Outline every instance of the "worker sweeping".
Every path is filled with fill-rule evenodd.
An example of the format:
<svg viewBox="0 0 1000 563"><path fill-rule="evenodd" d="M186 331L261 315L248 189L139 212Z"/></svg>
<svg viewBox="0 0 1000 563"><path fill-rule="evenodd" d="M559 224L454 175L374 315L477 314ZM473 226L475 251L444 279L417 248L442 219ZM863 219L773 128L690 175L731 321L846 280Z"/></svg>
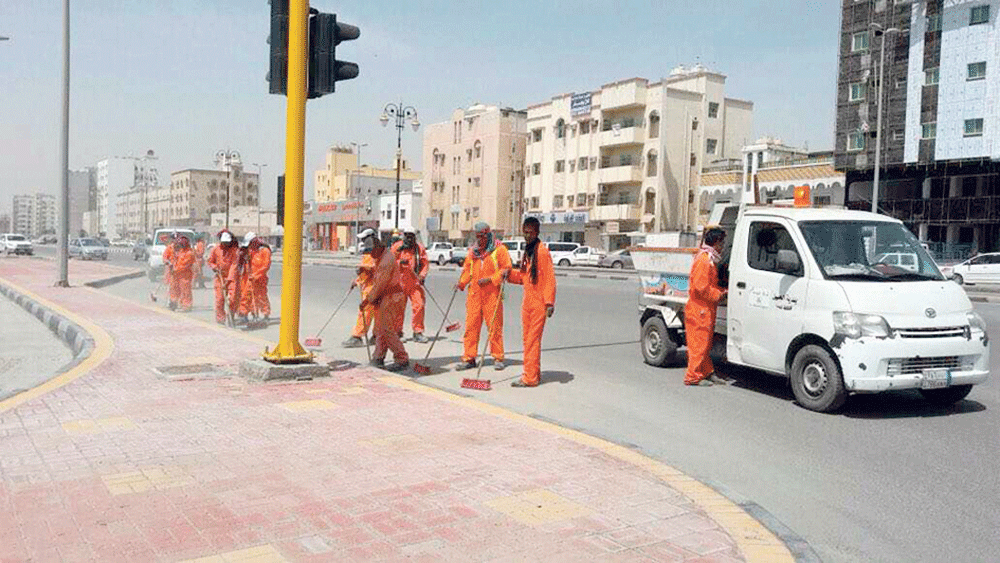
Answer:
<svg viewBox="0 0 1000 563"><path fill-rule="evenodd" d="M406 300L403 290L398 264L394 254L378 238L373 229L365 229L358 237L369 250L375 264L372 286L368 294L360 303L359 311L371 305L376 307L374 319L375 347L372 357L372 365L392 371L401 371L409 367L409 358L396 329L398 318L404 314ZM394 363L386 368L385 357L390 349L392 351Z"/></svg>
<svg viewBox="0 0 1000 563"><path fill-rule="evenodd" d="M366 307L359 310L356 323L350 337L342 343L342 347L349 348L361 347L365 345L363 338L368 332L376 309L375 305L370 304ZM361 263L356 270L357 276L350 287L359 287L362 300L366 298L370 292L374 279L374 271L376 264L369 251L365 250L362 256Z"/></svg>
<svg viewBox="0 0 1000 563"><path fill-rule="evenodd" d="M725 381L715 375L713 365L709 356L714 338L717 307L727 291L718 287L718 268L725 240L725 232L718 228L710 228L706 230L701 248L696 256L690 273L689 296L685 309L685 329L688 352L688 365L684 383L693 386L711 386L716 383L725 385Z"/></svg>
<svg viewBox="0 0 1000 563"><path fill-rule="evenodd" d="M247 291L248 279L246 272L249 267L249 250L244 241L238 241L236 257L229 269L225 274L224 278L228 287L230 310L234 316L234 324L247 323L247 313L241 310L244 297Z"/></svg>
<svg viewBox="0 0 1000 563"><path fill-rule="evenodd" d="M229 272L239 256L239 250L235 238L230 231L224 229L218 233L219 244L214 247L207 262L214 275L215 301L215 315L217 323L226 324L226 311L225 300L229 293L227 280ZM236 309L230 308L230 312Z"/></svg>
<svg viewBox="0 0 1000 563"><path fill-rule="evenodd" d="M424 335L424 323L426 299L424 288L424 283L429 270L429 265L425 247L416 241L416 230L411 227L404 230L403 239L392 246L392 251L396 255L400 270L400 274L404 293L410 302L412 313L413 342L426 343L427 339ZM396 332L401 332L405 314L404 306L404 315L400 316Z"/></svg>
<svg viewBox="0 0 1000 563"><path fill-rule="evenodd" d="M205 262L205 251L206 245L204 236L199 236L194 246L194 252L196 257L195 278L199 288L205 288L205 283L203 269Z"/></svg>
<svg viewBox="0 0 1000 563"><path fill-rule="evenodd" d="M171 309L178 307L181 312L190 312L192 307L192 287L196 257L189 240L186 236L181 236L177 239L172 256L172 271L170 283L170 299Z"/></svg>
<svg viewBox="0 0 1000 563"><path fill-rule="evenodd" d="M547 248L538 238L540 224L537 218L529 217L524 220L522 231L526 244L520 267L511 271L509 279L511 283L523 285L522 313L524 357L523 373L521 378L510 383L514 387L536 387L540 382L540 363L542 335L546 320L553 315L556 290L556 283L551 255Z"/></svg>
<svg viewBox="0 0 1000 563"><path fill-rule="evenodd" d="M175 251L175 247L177 243L177 232L173 231L167 238L165 242L165 247L162 255L162 259L164 267L164 283L168 288L168 292L172 285L172 274L173 260ZM168 298L168 307L172 310L176 309L177 303L172 298Z"/></svg>
<svg viewBox="0 0 1000 563"><path fill-rule="evenodd" d="M463 355L464 369L475 368L481 327L484 321L487 327L490 349L496 371L504 369L503 312L501 289L504 280L512 268L511 260L506 246L498 244L488 224L480 222L474 226L477 242L470 250L465 261L457 289L463 291L469 287L466 303L466 326Z"/></svg>
<svg viewBox="0 0 1000 563"><path fill-rule="evenodd" d="M271 248L252 232L246 234L244 241L247 251L246 263L243 269L243 289L240 301L240 315L245 318L251 313L266 322L270 314L270 305L267 293L268 274L271 264Z"/></svg>

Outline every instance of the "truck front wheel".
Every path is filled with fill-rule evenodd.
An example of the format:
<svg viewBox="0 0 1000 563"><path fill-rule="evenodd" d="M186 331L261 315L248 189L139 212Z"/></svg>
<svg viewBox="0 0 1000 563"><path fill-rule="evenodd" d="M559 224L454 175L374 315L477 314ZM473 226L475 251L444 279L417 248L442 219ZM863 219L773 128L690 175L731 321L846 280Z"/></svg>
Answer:
<svg viewBox="0 0 1000 563"><path fill-rule="evenodd" d="M658 367L665 367L673 361L677 350L677 344L671 339L664 321L660 316L652 316L643 323L641 337L641 344L643 356L645 363Z"/></svg>
<svg viewBox="0 0 1000 563"><path fill-rule="evenodd" d="M821 412L832 412L838 410L846 402L847 394L840 369L830 353L823 347L816 345L807 345L800 349L794 358L790 375L793 394L800 405L810 410Z"/></svg>
<svg viewBox="0 0 1000 563"><path fill-rule="evenodd" d="M973 385L956 385L942 389L920 390L921 395L929 402L936 405L950 405L962 400L971 392Z"/></svg>

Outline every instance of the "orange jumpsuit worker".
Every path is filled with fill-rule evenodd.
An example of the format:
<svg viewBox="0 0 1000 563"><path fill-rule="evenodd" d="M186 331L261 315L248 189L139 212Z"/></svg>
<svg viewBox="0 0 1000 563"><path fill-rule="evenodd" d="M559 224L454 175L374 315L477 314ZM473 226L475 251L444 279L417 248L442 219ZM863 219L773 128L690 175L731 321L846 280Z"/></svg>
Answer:
<svg viewBox="0 0 1000 563"><path fill-rule="evenodd" d="M241 241L237 243L238 249L234 260L228 271L224 276L228 290L228 294L230 305L230 310L236 317L235 321L238 323L247 323L246 313L240 311L245 292L249 291L247 287L247 277L245 272L248 268L249 254L249 250Z"/></svg>
<svg viewBox="0 0 1000 563"><path fill-rule="evenodd" d="M271 264L271 251L269 246L267 245L252 232L245 236L244 241L248 250L248 257L246 266L243 270L243 277L245 291L241 294L240 311L241 315L245 316L252 312L262 319L267 320L270 314L270 306L267 292L268 274Z"/></svg>
<svg viewBox="0 0 1000 563"><path fill-rule="evenodd" d="M205 252L206 244L203 236L195 242L194 250L197 261L195 269L196 278L199 288L204 288L205 285L203 273L203 269L205 262Z"/></svg>
<svg viewBox="0 0 1000 563"><path fill-rule="evenodd" d="M239 257L239 251L237 243L231 232L224 229L218 233L219 244L214 247L207 262L214 274L215 302L215 314L217 323L226 324L226 311L225 302L228 291L228 283L226 279L233 265Z"/></svg>
<svg viewBox="0 0 1000 563"><path fill-rule="evenodd" d="M351 348L364 346L363 337L367 334L376 310L375 305L369 304L365 309L359 310L357 320L351 336L341 344L344 348ZM357 269L357 277L352 283L352 288L356 286L360 288L361 298L364 299L369 295L374 279L373 273L376 265L374 260L369 252L365 252L362 256L361 263Z"/></svg>
<svg viewBox="0 0 1000 563"><path fill-rule="evenodd" d="M180 236L172 256L172 271L170 287L170 304L172 309L179 305L181 312L190 312L192 305L192 284L196 259L195 254L190 245L189 239L185 236Z"/></svg>
<svg viewBox="0 0 1000 563"><path fill-rule="evenodd" d="M177 233L173 231L166 239L165 244L165 248L162 255L162 259L164 267L164 277L163 282L168 288L171 287L171 275L173 258L175 249L174 248L177 241ZM171 310L176 309L176 303L171 300L170 305Z"/></svg>
<svg viewBox="0 0 1000 563"><path fill-rule="evenodd" d="M372 365L392 371L402 371L409 366L408 355L398 335L397 326L397 319L405 313L406 298L404 294L398 265L395 255L378 238L373 229L366 229L358 236L367 248L371 249L371 255L376 265L373 271L373 283L368 295L360 302L359 310L363 310L370 305L377 307L374 319L375 347L372 356ZM385 356L390 349L393 354L393 364L385 368Z"/></svg>
<svg viewBox="0 0 1000 563"><path fill-rule="evenodd" d="M399 266L404 293L411 302L412 318L413 342L424 343L428 341L424 334L424 322L426 301L424 291L424 282L429 270L429 264L425 247L416 241L416 232L412 227L404 230L404 239L392 245L392 251L396 255ZM404 307L404 315L399 318L398 332L402 331L405 314Z"/></svg>
<svg viewBox="0 0 1000 563"><path fill-rule="evenodd" d="M709 228L704 235L704 241L691 269L689 285L689 298L685 308L684 324L688 351L688 365L684 383L693 386L711 386L716 383L725 385L725 381L715 375L713 365L709 356L714 337L717 307L727 291L718 287L718 267L725 240L725 232L718 228Z"/></svg>
<svg viewBox="0 0 1000 563"><path fill-rule="evenodd" d="M512 268L511 260L506 246L497 243L487 223L479 222L474 227L478 244L469 250L457 288L463 292L466 286L470 287L466 302L466 328L464 337L463 368L469 369L477 366L476 360L481 327L485 320L487 327L491 353L496 371L504 369L503 312L501 289L504 280Z"/></svg>
<svg viewBox="0 0 1000 563"><path fill-rule="evenodd" d="M514 387L536 387L540 382L540 363L542 334L546 320L553 315L556 290L556 283L551 255L546 246L539 241L538 236L540 226L538 219L529 216L524 222L522 229L526 244L520 267L511 271L510 282L524 286L522 313L524 356L523 376L510 384Z"/></svg>

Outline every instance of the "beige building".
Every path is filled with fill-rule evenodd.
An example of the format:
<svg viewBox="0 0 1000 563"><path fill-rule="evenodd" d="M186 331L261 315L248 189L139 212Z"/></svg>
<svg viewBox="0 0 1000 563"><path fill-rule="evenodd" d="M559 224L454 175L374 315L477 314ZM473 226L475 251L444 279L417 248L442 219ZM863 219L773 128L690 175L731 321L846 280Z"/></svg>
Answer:
<svg viewBox="0 0 1000 563"><path fill-rule="evenodd" d="M697 195L701 166L713 161L741 157L741 149L751 139L753 103L725 97L725 76L699 66L689 69L680 67L656 83L637 77L603 85L598 90L579 94L563 94L527 109L528 142L524 201L527 215L537 216L542 223L542 240L574 241L612 250L629 245L629 232L692 231L698 227Z"/></svg>
<svg viewBox="0 0 1000 563"><path fill-rule="evenodd" d="M527 112L478 104L466 109L457 109L449 121L429 125L424 132L423 163L424 174L423 191L425 225L431 241L448 240L459 243L471 243L473 224L484 220L502 235L519 232L524 175Z"/></svg>
<svg viewBox="0 0 1000 563"><path fill-rule="evenodd" d="M314 197L316 202L340 201L348 198L349 175L359 175L395 179L396 175L395 161L392 168L384 169L359 164L359 157L350 146L343 146L337 145L327 150L325 168L314 172ZM420 173L409 169L408 162L404 159L401 164L400 175L401 180L420 180Z"/></svg>

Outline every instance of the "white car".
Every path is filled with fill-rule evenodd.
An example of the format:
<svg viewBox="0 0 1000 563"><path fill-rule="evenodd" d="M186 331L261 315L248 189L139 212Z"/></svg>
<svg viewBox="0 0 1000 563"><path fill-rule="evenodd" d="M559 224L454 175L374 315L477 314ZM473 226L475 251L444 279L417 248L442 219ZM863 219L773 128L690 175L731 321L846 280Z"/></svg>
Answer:
<svg viewBox="0 0 1000 563"><path fill-rule="evenodd" d="M572 265L573 253L581 246L577 243L567 242L545 242L546 246L550 252L552 259L554 265L566 267Z"/></svg>
<svg viewBox="0 0 1000 563"><path fill-rule="evenodd" d="M166 248L166 244L171 234L176 232L180 236L185 236L192 241L195 239L195 233L191 229L183 228L163 228L157 230L154 234L152 245L148 247L149 256L148 263L148 276L151 281L155 281L156 279L164 270L163 253Z"/></svg>
<svg viewBox="0 0 1000 563"><path fill-rule="evenodd" d="M598 249L587 246L580 246L571 253L569 257L570 265L575 266L598 266L605 254Z"/></svg>
<svg viewBox="0 0 1000 563"><path fill-rule="evenodd" d="M895 267L912 272L919 272L919 261L917 255L913 253L903 252L890 252L878 255L872 260L873 265L882 264Z"/></svg>
<svg viewBox="0 0 1000 563"><path fill-rule="evenodd" d="M500 241L507 249L511 259L512 264L518 267L523 256L526 244L523 238L512 238L511 239Z"/></svg>
<svg viewBox="0 0 1000 563"><path fill-rule="evenodd" d="M13 254L20 255L33 255L33 247L31 241L23 235L12 233L0 234L0 249L7 255Z"/></svg>
<svg viewBox="0 0 1000 563"><path fill-rule="evenodd" d="M989 253L978 255L951 267L942 269L942 273L960 285L980 283L1000 283L1000 253Z"/></svg>
<svg viewBox="0 0 1000 563"><path fill-rule="evenodd" d="M427 246L426 249L427 257L430 262L436 263L440 266L443 266L451 262L453 254L453 244L446 242L435 242Z"/></svg>

